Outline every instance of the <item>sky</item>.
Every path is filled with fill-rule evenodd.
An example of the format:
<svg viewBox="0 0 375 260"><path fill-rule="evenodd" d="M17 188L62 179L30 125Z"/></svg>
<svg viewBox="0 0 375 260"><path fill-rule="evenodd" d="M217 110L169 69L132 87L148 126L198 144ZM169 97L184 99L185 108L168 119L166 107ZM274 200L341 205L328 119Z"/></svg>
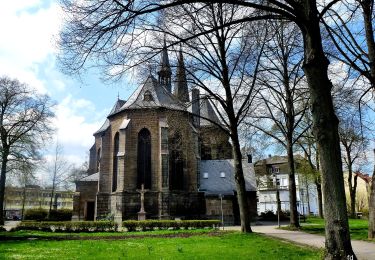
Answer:
<svg viewBox="0 0 375 260"><path fill-rule="evenodd" d="M55 138L63 148L63 153L68 160L78 165L87 160L87 153L94 141L93 133L100 128L117 98L126 99L132 93L135 85L124 82L112 82L102 83L98 71L90 70L79 78L63 74L58 68L56 40L63 21L62 11L56 0L17 0L15 1L3 1L0 11L0 29L1 33L0 48L0 76L9 76L27 84L42 94L48 94L56 105L54 111L56 116L52 123L56 129ZM45 148L43 152L47 158L51 156L54 142L51 141L49 146Z"/></svg>
<svg viewBox="0 0 375 260"><path fill-rule="evenodd" d="M56 131L55 138L63 148L65 157L71 162L79 165L87 160L88 151L94 141L93 133L100 128L110 110L118 98L127 99L137 86L128 76L122 82L103 82L98 71L90 70L79 78L64 74L58 69L56 40L63 23L63 15L57 0L17 0L15 1L3 1L0 11L0 30L2 34L0 42L0 76L6 75L12 78L16 78L22 82L26 83L41 93L48 94L56 104L55 111L56 116L52 123ZM54 141L44 149L44 155L49 159L53 154Z"/></svg>

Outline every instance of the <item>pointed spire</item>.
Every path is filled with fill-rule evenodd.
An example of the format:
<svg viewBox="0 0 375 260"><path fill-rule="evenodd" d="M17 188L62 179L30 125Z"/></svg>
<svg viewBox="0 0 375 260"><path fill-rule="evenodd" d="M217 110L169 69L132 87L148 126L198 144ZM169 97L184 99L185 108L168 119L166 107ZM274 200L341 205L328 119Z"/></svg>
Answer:
<svg viewBox="0 0 375 260"><path fill-rule="evenodd" d="M172 73L169 62L168 53L166 43L166 38L164 34L164 44L162 50L161 57L161 61L159 67L158 76L159 74L159 84L160 84L166 88L170 93L171 91L171 77Z"/></svg>
<svg viewBox="0 0 375 260"><path fill-rule="evenodd" d="M178 62L176 74L176 84L174 94L183 102L190 102L189 98L188 87L187 83L186 74L183 56L182 49L181 45L180 48Z"/></svg>

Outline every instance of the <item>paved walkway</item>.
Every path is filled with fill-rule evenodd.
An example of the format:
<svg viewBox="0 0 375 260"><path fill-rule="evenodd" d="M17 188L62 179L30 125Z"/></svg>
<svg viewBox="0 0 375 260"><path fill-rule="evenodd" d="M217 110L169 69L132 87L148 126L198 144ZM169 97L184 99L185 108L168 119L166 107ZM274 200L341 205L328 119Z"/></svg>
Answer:
<svg viewBox="0 0 375 260"><path fill-rule="evenodd" d="M292 231L277 229L277 225L253 225L252 230L257 233L261 233L266 235L291 241L301 244L315 247L320 248L324 248L325 244L325 240L324 236L320 235L310 234L304 232L296 231ZM365 260L375 260L375 243L367 242L366 241L352 240L352 246L356 255L358 259ZM236 226L234 227L226 227L225 230L238 230L241 228Z"/></svg>

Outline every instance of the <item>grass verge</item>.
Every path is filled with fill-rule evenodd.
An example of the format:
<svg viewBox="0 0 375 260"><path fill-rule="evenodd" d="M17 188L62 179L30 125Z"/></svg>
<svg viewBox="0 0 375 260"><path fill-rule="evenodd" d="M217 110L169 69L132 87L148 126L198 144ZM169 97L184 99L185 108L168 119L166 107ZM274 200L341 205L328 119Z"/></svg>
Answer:
<svg viewBox="0 0 375 260"><path fill-rule="evenodd" d="M209 232L204 234L193 234L187 237L180 237L170 238L145 236L138 238L133 237L128 239L118 240L74 240L52 241L39 240L25 241L3 241L0 245L0 259L268 259L320 259L322 254L320 250L298 246L287 242L281 241L258 234L243 234L239 232L219 232L219 235L213 235Z"/></svg>
<svg viewBox="0 0 375 260"><path fill-rule="evenodd" d="M360 219L349 219L349 226L351 237L351 239L368 241L371 242L375 242L375 240L368 240L367 235L368 237L368 220ZM325 233L325 224L324 219L312 217L308 218L307 218L305 224L304 222L300 223L303 224L299 230L307 233L324 235ZM281 229L290 230L295 230L297 229L292 229L289 227L281 227Z"/></svg>

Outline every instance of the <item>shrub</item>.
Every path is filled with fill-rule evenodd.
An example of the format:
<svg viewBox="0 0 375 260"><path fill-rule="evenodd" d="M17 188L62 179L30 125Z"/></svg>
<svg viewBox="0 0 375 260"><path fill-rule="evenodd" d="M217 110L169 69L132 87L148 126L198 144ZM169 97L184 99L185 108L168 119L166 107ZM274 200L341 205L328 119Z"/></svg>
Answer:
<svg viewBox="0 0 375 260"><path fill-rule="evenodd" d="M6 229L2 226L0 226L0 232L6 231Z"/></svg>
<svg viewBox="0 0 375 260"><path fill-rule="evenodd" d="M24 220L28 220L41 221L45 220L48 214L47 210L40 208L36 208L38 209L29 209L25 212L24 216Z"/></svg>
<svg viewBox="0 0 375 260"><path fill-rule="evenodd" d="M79 221L75 222L67 221L45 221L41 222L31 221L22 221L17 227L12 229L12 231L23 230L35 230L53 232L97 232L114 231L118 231L118 224L114 222L110 221Z"/></svg>
<svg viewBox="0 0 375 260"><path fill-rule="evenodd" d="M131 232L131 231L142 230L142 231L153 230L156 228L161 229L170 229L177 230L181 228L188 229L202 228L211 227L218 227L221 221L217 220L148 220L140 221L132 220L123 221L123 227L127 228L127 230Z"/></svg>
<svg viewBox="0 0 375 260"><path fill-rule="evenodd" d="M49 218L49 221L70 221L72 217L72 210L66 209L61 209L57 210L51 210Z"/></svg>

